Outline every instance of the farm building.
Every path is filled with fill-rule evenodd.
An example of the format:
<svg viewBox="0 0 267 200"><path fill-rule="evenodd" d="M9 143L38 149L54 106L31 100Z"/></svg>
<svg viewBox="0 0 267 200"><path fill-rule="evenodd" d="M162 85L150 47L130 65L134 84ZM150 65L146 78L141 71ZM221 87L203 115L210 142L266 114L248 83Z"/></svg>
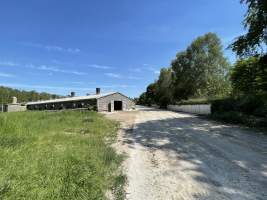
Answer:
<svg viewBox="0 0 267 200"><path fill-rule="evenodd" d="M12 103L10 104L1 105L0 112L15 112L26 111L26 105L24 104L17 103L17 99L16 97L12 97Z"/></svg>
<svg viewBox="0 0 267 200"><path fill-rule="evenodd" d="M100 92L100 88L96 88L96 93L97 94L84 96L76 97L73 92L72 95L69 97L57 99L41 101L34 102L30 102L26 104L28 110L54 110L67 109L86 108L99 111L102 112L102 111L106 111L110 112L122 110L128 110L132 109L135 105L133 101L128 97L118 92L106 93L101 94Z"/></svg>

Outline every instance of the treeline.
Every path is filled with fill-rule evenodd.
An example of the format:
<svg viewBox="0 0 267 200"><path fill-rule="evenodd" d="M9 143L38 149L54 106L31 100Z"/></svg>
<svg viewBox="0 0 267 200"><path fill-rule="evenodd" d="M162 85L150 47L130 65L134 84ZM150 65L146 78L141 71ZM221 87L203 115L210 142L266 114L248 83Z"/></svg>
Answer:
<svg viewBox="0 0 267 200"><path fill-rule="evenodd" d="M58 98L62 96L51 94L45 92L39 93L35 91L29 91L14 89L8 87L0 86L0 104L4 104L11 103L12 101L12 97L17 97L19 103L20 102L25 102L41 100L48 100L52 98Z"/></svg>
<svg viewBox="0 0 267 200"><path fill-rule="evenodd" d="M208 33L203 36L201 36L196 39L188 46L186 50L178 53L175 59L171 62L171 66L166 68L161 69L158 80L148 86L146 91L140 97L138 101L139 104L148 105L156 104L161 107L165 107L169 104L176 103L186 99L203 97L208 98L214 98L226 96L231 92L231 86L229 78L230 64L224 56L221 41L215 33Z"/></svg>

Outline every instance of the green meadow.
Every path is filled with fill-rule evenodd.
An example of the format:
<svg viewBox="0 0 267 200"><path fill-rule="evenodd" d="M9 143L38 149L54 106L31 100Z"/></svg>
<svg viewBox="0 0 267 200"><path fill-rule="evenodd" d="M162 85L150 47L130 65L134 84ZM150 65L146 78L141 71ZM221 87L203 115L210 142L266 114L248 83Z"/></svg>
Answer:
<svg viewBox="0 0 267 200"><path fill-rule="evenodd" d="M107 196L111 194L117 199L124 199L123 187L126 177L120 172L120 165L123 159L122 155L118 155L110 145L115 142L118 128L118 124L103 117L102 115L95 112L81 111L43 112L0 113L0 199L39 199L107 199Z"/></svg>

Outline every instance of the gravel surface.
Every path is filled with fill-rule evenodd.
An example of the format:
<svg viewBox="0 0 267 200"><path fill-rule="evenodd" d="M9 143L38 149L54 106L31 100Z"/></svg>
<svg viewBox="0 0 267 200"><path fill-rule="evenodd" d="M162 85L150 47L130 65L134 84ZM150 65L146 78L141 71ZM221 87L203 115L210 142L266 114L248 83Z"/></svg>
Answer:
<svg viewBox="0 0 267 200"><path fill-rule="evenodd" d="M197 117L193 115L140 107L137 111L112 113L106 115L110 118L120 121L122 125L117 146L120 151L126 153L127 157L123 167L128 178L128 184L126 187L127 199L132 200L167 200L171 199L180 200L202 199L205 200L222 200L226 199L245 200L267 200L267 136L259 133L256 133L251 130L234 126L225 125Z"/></svg>

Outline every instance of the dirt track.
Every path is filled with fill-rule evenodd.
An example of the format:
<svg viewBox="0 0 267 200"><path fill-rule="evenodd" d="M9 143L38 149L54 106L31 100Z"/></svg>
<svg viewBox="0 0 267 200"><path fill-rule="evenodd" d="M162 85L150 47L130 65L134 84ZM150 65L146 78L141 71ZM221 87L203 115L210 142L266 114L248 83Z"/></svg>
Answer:
<svg viewBox="0 0 267 200"><path fill-rule="evenodd" d="M126 189L128 200L166 200L170 199L181 200L201 199L206 200L222 200L226 199L245 200L267 200L267 136L254 133L248 130L237 127L224 125L198 118L192 115L159 110L141 108L140 110L129 112L121 112L110 114L107 117L121 121L122 125L124 129L120 132L120 141L118 145L119 149L127 153L128 157L125 162L124 167L129 180Z"/></svg>

